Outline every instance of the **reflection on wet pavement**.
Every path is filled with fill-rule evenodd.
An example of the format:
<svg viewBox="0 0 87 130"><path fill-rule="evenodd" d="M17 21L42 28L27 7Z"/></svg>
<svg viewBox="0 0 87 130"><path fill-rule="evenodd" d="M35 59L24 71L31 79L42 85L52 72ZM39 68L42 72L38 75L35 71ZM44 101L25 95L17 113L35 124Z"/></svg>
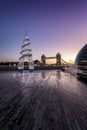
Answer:
<svg viewBox="0 0 87 130"><path fill-rule="evenodd" d="M24 73L20 73L16 71L12 72L6 72L0 73L0 130L86 130L87 128L87 84L84 83L76 79L73 75L59 71L60 70L43 70L39 71L34 71L32 74L27 71L22 72Z"/></svg>

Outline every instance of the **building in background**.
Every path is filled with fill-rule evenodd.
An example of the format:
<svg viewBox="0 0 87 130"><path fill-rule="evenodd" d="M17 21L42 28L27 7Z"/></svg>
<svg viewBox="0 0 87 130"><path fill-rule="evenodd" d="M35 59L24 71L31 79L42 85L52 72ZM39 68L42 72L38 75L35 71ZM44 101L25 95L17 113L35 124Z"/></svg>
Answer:
<svg viewBox="0 0 87 130"><path fill-rule="evenodd" d="M84 46L83 47L79 52L77 55L75 62L75 63L77 66L77 74L78 78L86 79L87 82L87 44Z"/></svg>
<svg viewBox="0 0 87 130"><path fill-rule="evenodd" d="M75 62L76 66L77 65L85 66L83 65L87 66L87 44L84 46L83 47L79 52L77 55Z"/></svg>

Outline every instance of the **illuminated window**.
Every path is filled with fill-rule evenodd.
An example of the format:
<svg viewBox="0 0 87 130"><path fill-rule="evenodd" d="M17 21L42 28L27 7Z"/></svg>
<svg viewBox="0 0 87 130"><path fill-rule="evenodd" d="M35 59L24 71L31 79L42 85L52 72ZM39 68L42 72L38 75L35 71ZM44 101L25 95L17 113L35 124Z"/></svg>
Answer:
<svg viewBox="0 0 87 130"><path fill-rule="evenodd" d="M82 60L79 62L87 62L87 60Z"/></svg>

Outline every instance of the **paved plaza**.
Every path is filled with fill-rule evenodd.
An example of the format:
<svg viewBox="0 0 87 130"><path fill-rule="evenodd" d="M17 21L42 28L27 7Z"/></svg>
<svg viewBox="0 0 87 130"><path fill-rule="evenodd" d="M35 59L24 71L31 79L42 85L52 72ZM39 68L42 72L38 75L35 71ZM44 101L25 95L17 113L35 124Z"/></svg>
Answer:
<svg viewBox="0 0 87 130"><path fill-rule="evenodd" d="M42 70L40 71L35 71L31 73L27 71L25 71L22 73L16 72L18 71L4 72L0 72L0 130L87 130L87 84L81 81L80 81L74 76L68 73L65 73L59 70Z"/></svg>

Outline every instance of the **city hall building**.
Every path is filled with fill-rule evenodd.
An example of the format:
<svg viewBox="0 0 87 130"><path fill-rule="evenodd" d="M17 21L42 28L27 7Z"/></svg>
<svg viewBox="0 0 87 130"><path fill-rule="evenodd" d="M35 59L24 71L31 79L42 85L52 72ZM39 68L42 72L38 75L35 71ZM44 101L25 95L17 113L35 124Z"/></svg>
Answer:
<svg viewBox="0 0 87 130"><path fill-rule="evenodd" d="M87 44L84 46L83 47L79 52L77 55L75 62L76 65L83 65L81 66L87 65Z"/></svg>

